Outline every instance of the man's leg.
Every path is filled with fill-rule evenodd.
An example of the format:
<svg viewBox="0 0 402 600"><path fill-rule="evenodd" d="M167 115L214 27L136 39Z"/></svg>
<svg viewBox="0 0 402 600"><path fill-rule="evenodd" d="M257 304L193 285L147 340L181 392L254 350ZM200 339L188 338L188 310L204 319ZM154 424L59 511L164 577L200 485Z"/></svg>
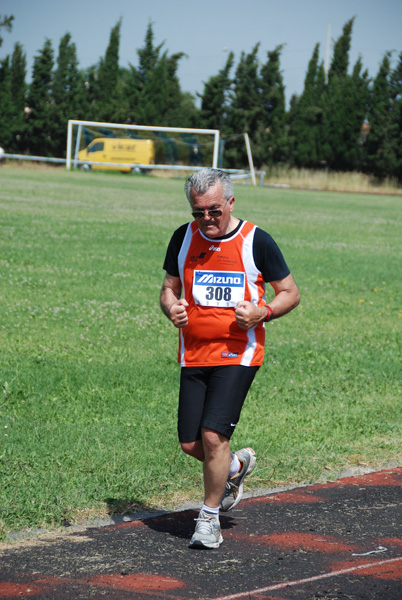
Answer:
<svg viewBox="0 0 402 600"><path fill-rule="evenodd" d="M204 428L208 428L224 433L229 440L238 421L243 404L258 368L239 366L234 365L215 369L209 382L208 389L208 395L202 424ZM256 461L255 452L250 448L244 448L231 455L233 461L231 471L233 471L237 462L238 472L230 472L223 495L221 498L220 509L226 511L232 509L240 502L243 492L243 486L244 478L252 472ZM208 411L210 397L212 399L211 412Z"/></svg>
<svg viewBox="0 0 402 600"><path fill-rule="evenodd" d="M178 427L180 443L184 452L203 462L204 482L204 503L197 520L196 530L190 542L190 547L201 548L217 548L223 542L219 522L219 506L225 493L232 457L229 441L240 415L242 405L257 369L253 367L225 366L209 368L183 368L181 374ZM238 497L239 502L242 492L242 485Z"/></svg>
<svg viewBox="0 0 402 600"><path fill-rule="evenodd" d="M228 476L231 461L230 444L229 439L225 436L208 428L202 428L202 440L205 458L203 463L204 483L204 504L210 507L215 508L219 507L225 487Z"/></svg>
<svg viewBox="0 0 402 600"><path fill-rule="evenodd" d="M197 519L197 525L189 545L192 548L218 548L223 541L219 519L219 505L224 492L231 462L231 457L229 440L226 436L208 428L201 427L201 431L204 454L203 468L204 480L204 502Z"/></svg>

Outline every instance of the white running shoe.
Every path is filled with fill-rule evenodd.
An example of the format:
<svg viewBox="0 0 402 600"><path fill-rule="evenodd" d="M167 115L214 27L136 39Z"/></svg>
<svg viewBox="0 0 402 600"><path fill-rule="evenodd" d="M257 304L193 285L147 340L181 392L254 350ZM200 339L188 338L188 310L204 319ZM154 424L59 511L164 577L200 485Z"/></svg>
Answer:
<svg viewBox="0 0 402 600"><path fill-rule="evenodd" d="M212 516L210 516L204 511L200 511L198 518L196 519L197 523L194 533L189 544L189 548L206 548L210 549L214 548L218 548L223 541L220 524L218 520Z"/></svg>
<svg viewBox="0 0 402 600"><path fill-rule="evenodd" d="M234 477L227 479L225 491L220 504L220 510L224 511L228 511L234 508L241 500L243 493L243 484L245 477L251 473L256 463L256 458L254 450L248 447L235 452L238 457L241 464L240 470Z"/></svg>

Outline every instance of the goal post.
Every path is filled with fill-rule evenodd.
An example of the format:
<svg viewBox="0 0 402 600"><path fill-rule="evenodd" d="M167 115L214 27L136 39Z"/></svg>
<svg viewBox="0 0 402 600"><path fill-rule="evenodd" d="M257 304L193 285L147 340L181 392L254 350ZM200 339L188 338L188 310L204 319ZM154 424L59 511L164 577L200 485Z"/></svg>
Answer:
<svg viewBox="0 0 402 600"><path fill-rule="evenodd" d="M151 126L119 124L79 120L69 120L67 132L66 167L69 171L74 166L81 166L85 163L89 167L115 168L120 166L123 170L169 168L176 168L168 162L161 164L154 160L143 164L137 160L123 160L105 162L104 157L101 162L85 160L81 160L79 156L87 144L83 132L91 131L92 141L104 137L116 139L133 138L141 139L150 142L146 138L150 138L154 144L166 143L169 150L166 154L174 155L175 159L181 163L179 168L194 169L198 151L203 144L197 140L209 136L209 144L211 148L206 153L209 157L209 164L204 164L200 166L211 166L218 169L220 138L220 130L209 129ZM184 159L179 160L179 153L176 148L177 143L171 136L176 134L180 139L179 145L191 147L191 140L195 140L193 151L194 164L186 165ZM97 153L93 152L94 158Z"/></svg>

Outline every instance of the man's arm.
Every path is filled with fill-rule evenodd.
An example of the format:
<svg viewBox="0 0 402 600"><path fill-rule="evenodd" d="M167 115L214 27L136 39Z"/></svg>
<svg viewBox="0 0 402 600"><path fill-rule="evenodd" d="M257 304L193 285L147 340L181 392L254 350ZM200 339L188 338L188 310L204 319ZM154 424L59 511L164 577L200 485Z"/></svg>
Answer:
<svg viewBox="0 0 402 600"><path fill-rule="evenodd" d="M286 314L295 308L299 304L300 298L300 294L297 286L291 274L284 278L270 283L274 290L275 296L268 304L273 313L270 320L278 318ZM235 315L238 326L242 329L247 330L255 326L260 322L265 320L270 312L265 306L258 307L247 301L241 301L236 305Z"/></svg>
<svg viewBox="0 0 402 600"><path fill-rule="evenodd" d="M274 312L272 318L278 318L286 314L295 308L300 303L300 293L291 273L288 276L281 280L272 282L271 283L275 293L274 299L268 304Z"/></svg>
<svg viewBox="0 0 402 600"><path fill-rule="evenodd" d="M172 322L178 329L187 326L188 320L186 309L188 303L184 298L180 299L182 287L180 278L170 275L166 273L161 292L160 301L161 308L163 312Z"/></svg>

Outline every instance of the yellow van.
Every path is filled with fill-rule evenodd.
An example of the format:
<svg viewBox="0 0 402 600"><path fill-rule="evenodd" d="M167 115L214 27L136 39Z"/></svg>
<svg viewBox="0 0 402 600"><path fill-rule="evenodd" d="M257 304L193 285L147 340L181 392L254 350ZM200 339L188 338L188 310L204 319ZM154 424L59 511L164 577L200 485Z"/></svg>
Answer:
<svg viewBox="0 0 402 600"><path fill-rule="evenodd" d="M154 144L152 140L146 139L110 138L95 138L86 148L78 152L78 160L83 162L80 165L81 170L117 170L123 172L138 172L140 167L131 165L150 165L154 164L155 155ZM122 167L111 165L91 165L90 162L106 163L127 164L131 166Z"/></svg>

